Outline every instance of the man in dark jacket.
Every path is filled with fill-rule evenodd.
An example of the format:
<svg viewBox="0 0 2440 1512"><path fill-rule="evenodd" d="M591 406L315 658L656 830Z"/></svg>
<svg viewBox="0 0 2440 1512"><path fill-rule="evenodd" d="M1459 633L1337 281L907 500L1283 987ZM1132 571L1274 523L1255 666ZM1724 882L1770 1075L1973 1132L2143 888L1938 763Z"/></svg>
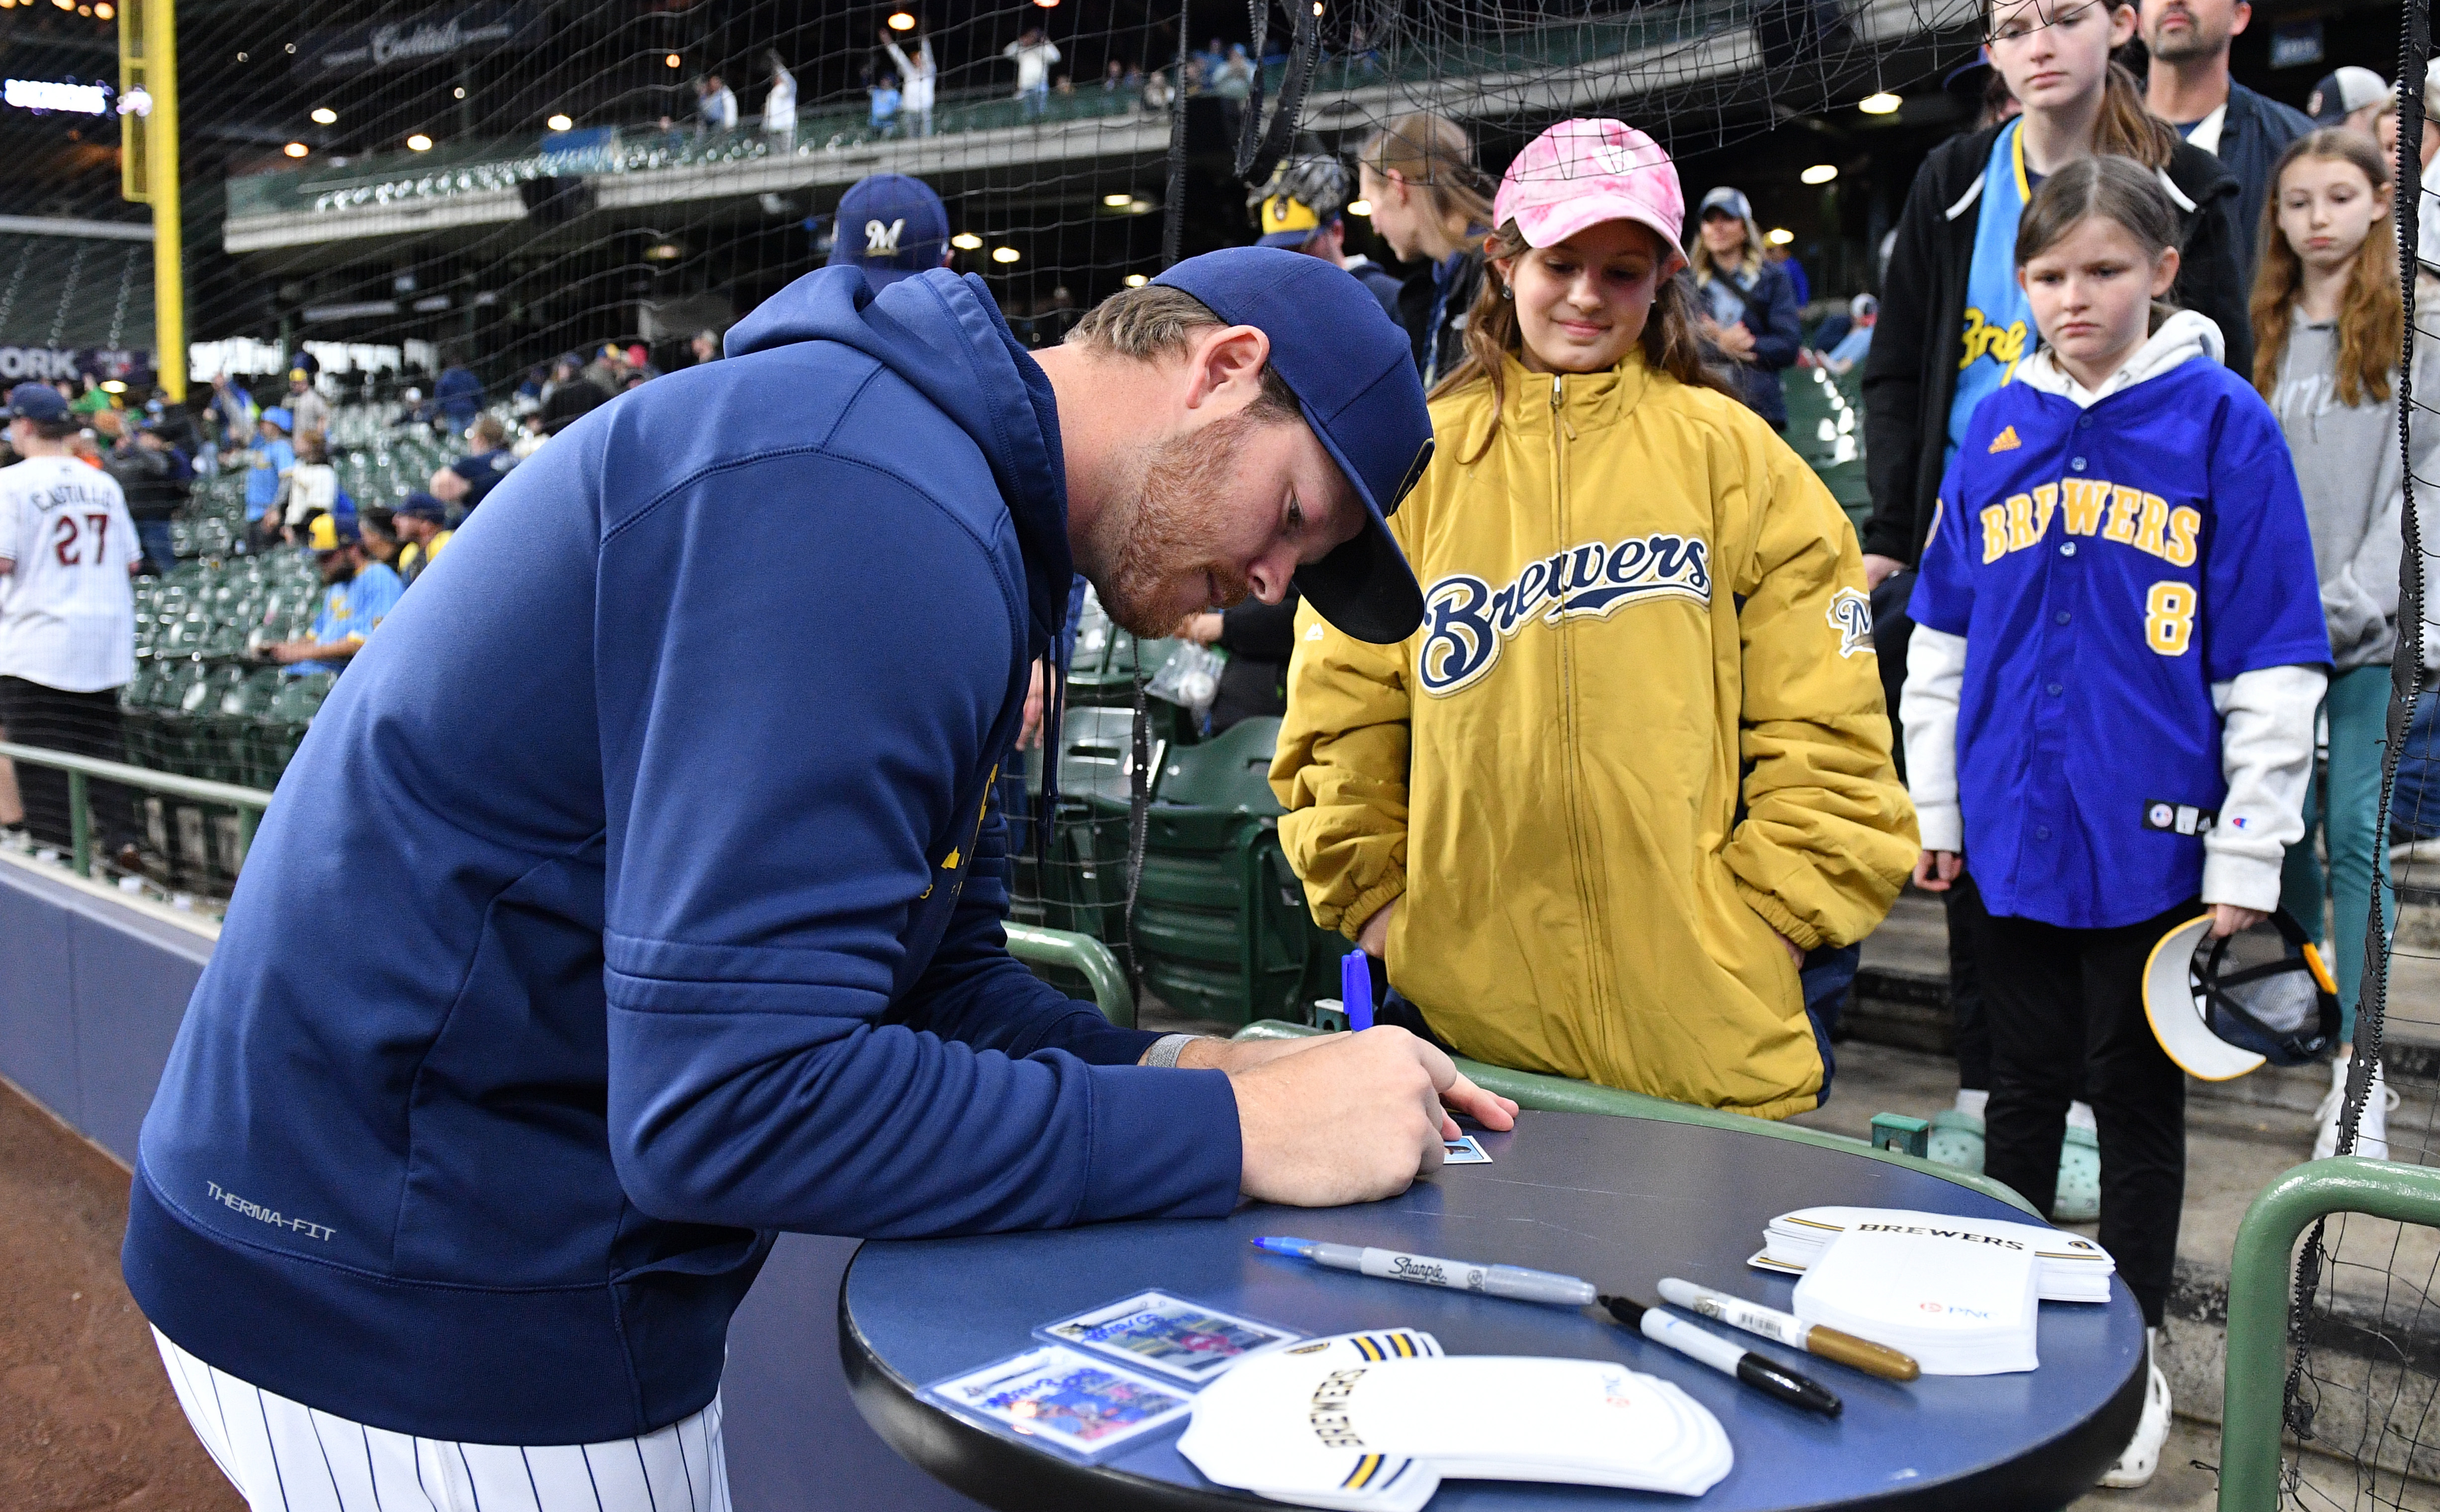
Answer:
<svg viewBox="0 0 2440 1512"><path fill-rule="evenodd" d="M1301 590L1342 629L1386 644L1421 622L1422 596L1383 520L1429 456L1430 425L1405 341L1360 285L1312 259L1246 247L1187 261L1087 315L1064 346L1029 354L978 279L935 269L874 296L859 269L823 268L790 284L728 333L726 359L662 377L580 420L503 481L340 680L271 804L142 1131L123 1268L173 1367L189 1359L328 1426L493 1446L596 1445L668 1431L717 1459L717 1394L729 1319L780 1231L911 1237L1229 1213L1240 1197L1329 1204L1391 1195L1440 1161L1446 1103L1506 1128L1514 1106L1480 1093L1423 1040L1383 1029L1275 1048L1120 1029L1038 981L1006 950L1007 847L987 794L1081 569L1121 625L1157 636L1195 608ZM332 891L416 900L393 927L332 936L285 901ZM272 1471L258 1465L253 1504L278 1504Z"/></svg>
<svg viewBox="0 0 2440 1512"><path fill-rule="evenodd" d="M2139 25L2151 60L2146 81L2146 104L2153 114L2173 125L2186 140L2215 154L2239 184L2238 195L2223 202L2243 287L2249 290L2258 260L2262 212L2270 192L2271 171L2288 146L2313 127L2302 112L2265 97L2230 78L2230 39L2247 28L2252 7L2243 0L2143 0Z"/></svg>
<svg viewBox="0 0 2440 1512"><path fill-rule="evenodd" d="M1952 138L1934 149L1917 173L1902 212L1863 383L1867 471L1874 510L1861 540L1868 581L1875 585L1917 559L1944 474L1949 412L1965 353L1962 321L1984 171L2004 123ZM2223 201L2237 194L2237 184L2211 154L2181 140L2159 175L2177 211L2183 256L2172 297L2216 321L2224 338L2226 367L2250 374L2253 349L2246 298ZM1921 290L1915 298L1898 298L1897 290Z"/></svg>
<svg viewBox="0 0 2440 1512"><path fill-rule="evenodd" d="M121 433L104 459L105 468L119 483L142 548L148 572L164 578L176 567L170 524L177 512L187 504L194 475L188 460L168 441L160 423L148 418L128 424L121 419Z"/></svg>

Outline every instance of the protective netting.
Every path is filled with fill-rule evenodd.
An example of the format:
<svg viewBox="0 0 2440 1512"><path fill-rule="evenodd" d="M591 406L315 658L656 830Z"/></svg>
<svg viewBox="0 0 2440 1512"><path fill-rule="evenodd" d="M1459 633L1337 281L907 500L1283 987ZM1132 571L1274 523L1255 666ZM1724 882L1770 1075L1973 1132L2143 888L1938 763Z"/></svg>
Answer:
<svg viewBox="0 0 2440 1512"><path fill-rule="evenodd" d="M2431 233L2440 204L2423 169L2430 35L2428 2L2401 6L2396 220L2409 333L2398 398L2398 439L2408 486L2399 597L2400 643L2390 675L2378 833L2389 865L2375 871L2380 911L2366 927L2363 978L2350 1065L2342 1086L2339 1150L2422 1165L2440 1163L2440 741L2433 729L2432 658L2440 650L2425 592L2434 548L2434 440L2440 440L2440 394L2414 389L2416 345L2440 341L2440 252ZM2353 1214L2331 1217L2309 1233L2299 1255L2290 1324L2295 1348L2286 1401L2288 1498L2300 1507L2440 1507L2440 1231Z"/></svg>
<svg viewBox="0 0 2440 1512"><path fill-rule="evenodd" d="M265 667L251 652L311 633L325 590L299 544L306 515L261 476L263 411L287 408L293 448L316 425L336 487L382 547L386 513L473 449L460 436L480 413L497 417L514 451L565 370L614 392L703 359L742 315L871 227L835 225L841 193L869 173L916 174L946 202L955 268L981 275L1023 340L1051 343L1092 303L1186 255L1254 239L1252 202L1278 164L1350 163L1374 130L1414 111L1437 113L1471 139L1468 187L1484 188L1529 137L1567 115L1621 115L1676 153L1691 197L1718 181L1747 189L1776 243L1812 270L1817 319L1878 283L1875 258L1923 151L1970 120L1980 100L1939 85L1981 39L1979 0L1678 0L1489 5L1441 0L1301 0L1276 5L940 0L843 7L767 0L607 7L485 0L426 6L182 3L176 12L189 403L167 418L199 474L172 523L177 569L140 590L138 675L120 695L121 727L82 744L166 772L260 788L273 783L331 676ZM1060 772L1046 841L1019 864L1017 918L1105 940L1140 983L1194 1017L1294 1016L1335 984L1337 943L1317 936L1278 850L1259 723L1220 756L1187 757L1211 732L1204 708L1152 699L1139 749L1129 711L1181 642L1137 643L1088 608L1075 639L1064 735L1002 785L1012 818L1038 815L1048 763ZM11 73L61 87L0 111L0 378L50 377L140 405L158 369L150 212L120 198L117 19L104 1L0 3ZM226 895L244 837L234 812L186 800L102 793L89 818L96 862L207 900ZM1791 373L1792 440L1861 513L1857 374ZM1348 171L1346 250L1413 278L1371 230ZM1130 812L1146 845L1130 917Z"/></svg>

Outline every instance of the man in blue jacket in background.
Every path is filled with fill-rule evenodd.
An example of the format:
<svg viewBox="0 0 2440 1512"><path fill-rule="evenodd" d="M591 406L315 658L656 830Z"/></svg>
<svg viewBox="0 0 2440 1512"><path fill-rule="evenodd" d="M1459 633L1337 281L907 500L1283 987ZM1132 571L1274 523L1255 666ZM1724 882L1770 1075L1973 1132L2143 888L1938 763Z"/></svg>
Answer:
<svg viewBox="0 0 2440 1512"><path fill-rule="evenodd" d="M1029 355L977 279L935 270L872 296L859 269L823 269L793 283L727 333L727 360L670 375L584 417L505 480L353 661L301 747L262 825L143 1130L123 1264L192 1423L255 1505L275 1505L305 1477L342 1506L412 1505L422 1471L467 1479L475 1504L551 1504L548 1485L607 1508L698 1505L719 1464L717 1391L728 1322L779 1231L903 1237L1228 1213L1241 1197L1321 1205L1389 1197L1438 1163L1449 1107L1502 1129L1514 1110L1396 1029L1263 1047L1121 1030L1040 982L1005 951L1005 838L984 800L1081 569L1119 623L1157 636L1190 613L1289 589L1364 639L1397 641L1420 621L1421 593L1382 520L1423 470L1431 432L1404 336L1345 272L1289 252L1245 247L1192 260L1094 311L1064 346ZM334 942L286 901L337 895L417 898L395 927Z"/></svg>

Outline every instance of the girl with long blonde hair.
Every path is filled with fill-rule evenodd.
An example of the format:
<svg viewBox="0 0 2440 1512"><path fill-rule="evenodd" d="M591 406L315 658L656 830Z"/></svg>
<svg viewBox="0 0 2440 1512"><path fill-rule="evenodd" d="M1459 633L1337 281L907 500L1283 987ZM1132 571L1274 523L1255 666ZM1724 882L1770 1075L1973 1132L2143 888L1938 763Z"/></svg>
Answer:
<svg viewBox="0 0 2440 1512"><path fill-rule="evenodd" d="M1472 140L1461 126L1438 115L1418 111L1394 117L1366 140L1358 152L1359 192L1370 207L1372 225L1400 261L1426 261L1427 270L1408 279L1400 296L1397 319L1409 332L1419 370L1428 389L1461 361L1465 314L1480 282L1483 240L1492 225L1491 179L1475 165Z"/></svg>

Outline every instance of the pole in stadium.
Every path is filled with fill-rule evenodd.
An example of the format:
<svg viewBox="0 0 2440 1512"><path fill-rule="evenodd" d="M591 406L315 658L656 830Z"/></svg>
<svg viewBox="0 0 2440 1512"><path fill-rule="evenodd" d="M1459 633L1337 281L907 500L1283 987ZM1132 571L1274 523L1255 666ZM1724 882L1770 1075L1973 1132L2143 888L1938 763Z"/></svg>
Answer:
<svg viewBox="0 0 2440 1512"><path fill-rule="evenodd" d="M122 0L118 14L122 198L152 207L156 384L168 403L186 403L188 372L183 269L176 65L173 0Z"/></svg>

